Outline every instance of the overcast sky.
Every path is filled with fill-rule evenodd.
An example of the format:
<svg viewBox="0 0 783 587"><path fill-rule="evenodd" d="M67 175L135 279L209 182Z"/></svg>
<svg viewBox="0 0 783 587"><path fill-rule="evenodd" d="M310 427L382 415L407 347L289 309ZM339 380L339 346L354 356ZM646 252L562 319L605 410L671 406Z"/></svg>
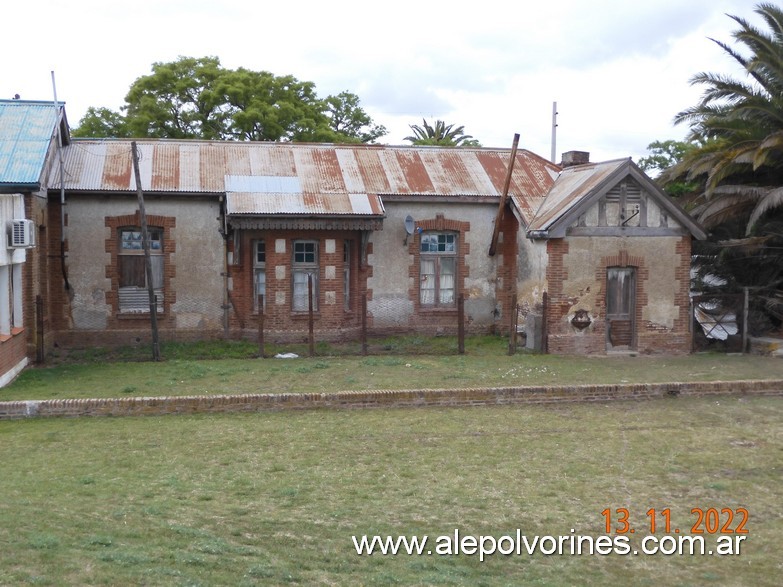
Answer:
<svg viewBox="0 0 783 587"><path fill-rule="evenodd" d="M459 126L487 147L511 147L514 133L520 133L520 147L551 158L553 102L558 103L556 154L571 150L590 151L592 161L644 156L652 141L683 138L688 128L671 124L676 113L696 103L702 90L689 85L689 78L701 70L743 77L737 65L708 36L736 46L730 34L739 27L725 14L738 15L759 25L752 0L660 0L634 3L628 0L458 1L362 1L136 0L132 3L101 0L26 0L6 3L3 9L3 57L0 63L0 98L52 100L52 70L55 74L58 99L65 102L70 125L75 127L89 106L119 109L133 80L150 73L152 64L187 57L217 56L225 68L243 67L313 82L321 98L347 90L359 96L363 108L390 132L381 142L400 145L411 132L409 125L438 119Z"/></svg>

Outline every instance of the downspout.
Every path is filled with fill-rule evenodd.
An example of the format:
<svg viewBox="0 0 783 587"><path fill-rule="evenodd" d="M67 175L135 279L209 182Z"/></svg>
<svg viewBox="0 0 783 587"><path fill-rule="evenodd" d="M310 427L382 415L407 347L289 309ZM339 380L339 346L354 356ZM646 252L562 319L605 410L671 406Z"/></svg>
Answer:
<svg viewBox="0 0 783 587"><path fill-rule="evenodd" d="M230 310L229 275L228 248L228 227L226 209L226 202L224 197L220 196L219 201L222 225L219 230L222 237L224 245L223 252L223 271L222 273L224 282L222 307L223 313L224 340L229 338Z"/></svg>
<svg viewBox="0 0 783 587"><path fill-rule="evenodd" d="M68 279L65 256L65 198L64 175L63 145L62 140L61 123L60 106L57 98L54 71L51 72L53 86L56 129L58 141L59 171L60 189L61 221L60 225L61 231L60 254L61 270L63 277L66 291L70 291L70 285Z"/></svg>

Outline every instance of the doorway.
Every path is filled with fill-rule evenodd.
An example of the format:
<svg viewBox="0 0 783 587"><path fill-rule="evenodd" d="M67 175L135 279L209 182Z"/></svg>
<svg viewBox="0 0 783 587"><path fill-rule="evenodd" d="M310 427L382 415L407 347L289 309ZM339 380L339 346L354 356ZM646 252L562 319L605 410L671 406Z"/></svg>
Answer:
<svg viewBox="0 0 783 587"><path fill-rule="evenodd" d="M634 350L635 346L636 282L636 267L609 267L607 271L606 298L606 323L607 327L606 346L607 350Z"/></svg>

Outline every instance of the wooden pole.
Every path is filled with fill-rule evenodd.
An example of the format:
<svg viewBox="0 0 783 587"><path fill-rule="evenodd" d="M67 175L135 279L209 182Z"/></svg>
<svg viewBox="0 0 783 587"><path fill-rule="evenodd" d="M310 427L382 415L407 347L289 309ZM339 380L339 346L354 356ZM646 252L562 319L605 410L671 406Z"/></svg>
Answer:
<svg viewBox="0 0 783 587"><path fill-rule="evenodd" d="M512 297L511 305L510 328L508 346L508 355L510 356L515 354L516 350L517 326L517 297L515 293Z"/></svg>
<svg viewBox="0 0 783 587"><path fill-rule="evenodd" d="M542 309L542 326L541 324L542 338L541 347L544 354L548 354L548 322L547 318L549 302L548 296L547 292L543 292Z"/></svg>
<svg viewBox="0 0 783 587"><path fill-rule="evenodd" d="M361 337L362 355L365 356L368 354L367 336L367 294L363 293L361 300Z"/></svg>
<svg viewBox="0 0 783 587"><path fill-rule="evenodd" d="M458 350L459 354L465 354L465 339L464 316L464 294L460 294L458 298Z"/></svg>
<svg viewBox="0 0 783 587"><path fill-rule="evenodd" d="M744 286L743 314L742 339L742 354L746 353L748 350L748 331L749 309L749 288Z"/></svg>
<svg viewBox="0 0 783 587"><path fill-rule="evenodd" d="M36 310L36 362L40 364L44 362L45 357L44 334L44 323L43 308L44 306L42 297L40 294L36 296L35 302Z"/></svg>
<svg viewBox="0 0 783 587"><path fill-rule="evenodd" d="M259 294L258 299L259 308L258 317L258 337L259 357L264 359L265 355L264 323L264 295Z"/></svg>
<svg viewBox="0 0 783 587"><path fill-rule="evenodd" d="M314 339L314 318L313 295L313 279L312 274L308 274L308 313L309 341L309 356L311 357L315 356Z"/></svg>
<svg viewBox="0 0 783 587"><path fill-rule="evenodd" d="M489 256L494 256L496 251L498 239L499 239L500 226L503 216L509 189L520 136L519 134L515 134L513 140L511 155L503 190L501 195L497 213L494 226L492 239L489 251Z"/></svg>
<svg viewBox="0 0 783 587"><path fill-rule="evenodd" d="M141 180L137 147L136 141L131 141L133 165L137 189L142 237L143 248L144 252L146 277L150 308L150 313L152 336L152 352L154 361L159 361L160 357L158 331L157 318L157 306L153 283L153 277L150 252L150 245L144 201L144 196L141 184Z"/></svg>

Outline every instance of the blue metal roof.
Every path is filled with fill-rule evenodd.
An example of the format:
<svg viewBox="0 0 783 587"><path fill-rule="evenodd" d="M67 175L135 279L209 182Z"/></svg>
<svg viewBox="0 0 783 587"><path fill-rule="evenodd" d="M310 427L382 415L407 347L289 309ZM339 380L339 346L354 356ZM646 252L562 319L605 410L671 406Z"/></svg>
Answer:
<svg viewBox="0 0 783 587"><path fill-rule="evenodd" d="M54 130L60 122L65 120L60 116L64 108L55 109L54 102L15 100L0 100L0 192L35 191L39 189L39 183Z"/></svg>

